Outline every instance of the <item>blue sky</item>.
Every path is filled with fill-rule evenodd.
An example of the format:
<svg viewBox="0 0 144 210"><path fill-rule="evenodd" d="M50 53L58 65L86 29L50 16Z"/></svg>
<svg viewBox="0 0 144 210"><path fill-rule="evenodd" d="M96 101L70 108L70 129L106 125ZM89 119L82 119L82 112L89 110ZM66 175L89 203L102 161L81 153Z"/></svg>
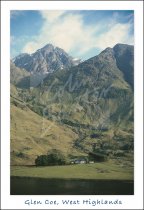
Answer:
<svg viewBox="0 0 144 210"><path fill-rule="evenodd" d="M42 10L38 11L32 10L12 10L10 19L11 21L10 27L11 45L11 56L12 58L21 53L32 53L49 43L50 43L63 49L68 53L74 57L85 59L89 58L96 55L107 47L113 47L115 44L120 43L133 44L134 40L134 11L126 11L116 10L112 11L108 10L94 10L70 11L52 10L54 11Z"/></svg>

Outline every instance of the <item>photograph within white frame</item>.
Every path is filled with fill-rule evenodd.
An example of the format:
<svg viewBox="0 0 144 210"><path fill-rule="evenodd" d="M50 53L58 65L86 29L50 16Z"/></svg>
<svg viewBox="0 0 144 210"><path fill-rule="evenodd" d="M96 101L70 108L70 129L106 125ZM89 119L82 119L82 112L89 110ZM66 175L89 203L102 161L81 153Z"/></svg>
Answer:
<svg viewBox="0 0 144 210"><path fill-rule="evenodd" d="M55 5L56 2L52 3L44 2L36 2L34 7L33 2L26 3L24 2L16 3L18 2L2 2L3 11L2 12L2 52L4 49L8 49L4 55L2 55L2 121L2 148L6 148L7 153L2 150L2 168L6 170L2 170L2 179L7 181L2 181L2 204L4 209L5 205L7 209L12 207L16 209L22 208L26 208L28 207L24 204L24 200L32 198L37 200L41 199L43 200L47 199L47 196L36 198L36 196L23 196L19 197L17 202L14 202L18 199L15 197L11 197L9 194L9 177L10 173L9 168L10 163L9 152L10 149L9 144L9 137L10 135L8 131L10 130L9 123L8 124L9 114L9 71L3 71L3 69L9 69L9 57L10 59L9 50L9 14L10 10L19 9L53 9L57 9L61 10L66 9L70 10L73 9L92 9L101 10L108 9L110 10L119 8L120 9L130 9L135 11L135 69L139 69L139 72L135 71L135 148L136 146L135 153L135 195L127 197L121 196L116 196L117 199L123 200L123 204L118 208L127 208L136 209L138 206L141 199L142 202L142 189L138 187L139 183L138 179L142 181L142 169L139 162L142 161L142 144L143 146L142 137L142 121L141 117L142 111L142 93L138 90L140 89L142 90L142 41L143 40L142 35L142 4L137 5L137 2L131 2L131 6L129 2L107 2L107 6L103 7L104 2L84 2L82 7L80 3L72 2L64 2L65 6L62 6L61 2L58 2L57 7ZM88 198L93 199L110 199L110 196L88 196ZM60 206L57 208L75 208L75 206ZM94 208L91 206L76 206L76 208ZM61 197L57 196L51 196L52 200L56 198L61 202ZM35 208L47 208L47 206L35 206ZM141 139L140 145L136 141L136 139ZM75 196L81 200L84 198L81 196ZM112 206L106 206L107 209L112 209ZM102 205L97 207L102 209L105 207ZM70 196L69 198L74 200L74 197ZM6 87L6 91L4 91L3 87ZM9 203L5 202L9 199ZM55 208L55 206L51 206L51 208ZM141 103L141 110L139 107ZM115 195L111 197L114 199ZM8 139L5 142L4 139Z"/></svg>

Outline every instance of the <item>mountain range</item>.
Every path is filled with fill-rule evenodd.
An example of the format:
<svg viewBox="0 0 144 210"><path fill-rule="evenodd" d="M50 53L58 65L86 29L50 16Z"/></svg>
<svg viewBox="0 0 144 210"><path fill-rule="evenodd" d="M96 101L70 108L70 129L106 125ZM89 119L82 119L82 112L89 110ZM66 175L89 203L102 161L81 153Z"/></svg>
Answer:
<svg viewBox="0 0 144 210"><path fill-rule="evenodd" d="M90 152L97 152L113 158L120 156L124 156L131 159L133 155L134 133L133 135L134 117L134 102L133 98L134 84L134 46L123 44L118 44L111 48L107 48L98 55L83 62L79 60L74 59L61 49L48 44L31 55L25 54L18 56L11 61L11 148L12 164L34 164L34 160L38 154L45 154L51 149L57 148L69 158L72 156L86 155Z"/></svg>

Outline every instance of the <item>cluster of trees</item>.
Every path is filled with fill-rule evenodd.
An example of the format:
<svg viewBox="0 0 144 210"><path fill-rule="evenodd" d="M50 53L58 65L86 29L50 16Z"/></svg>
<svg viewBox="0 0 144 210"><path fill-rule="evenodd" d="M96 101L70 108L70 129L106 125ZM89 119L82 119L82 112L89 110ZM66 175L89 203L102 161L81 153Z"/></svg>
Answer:
<svg viewBox="0 0 144 210"><path fill-rule="evenodd" d="M103 154L96 153L92 152L89 152L89 159L92 160L99 162L102 162L107 160L107 156Z"/></svg>
<svg viewBox="0 0 144 210"><path fill-rule="evenodd" d="M36 158L35 161L36 166L47 166L60 165L64 165L66 164L66 160L64 155L63 155L57 150L53 150L46 155L41 155Z"/></svg>

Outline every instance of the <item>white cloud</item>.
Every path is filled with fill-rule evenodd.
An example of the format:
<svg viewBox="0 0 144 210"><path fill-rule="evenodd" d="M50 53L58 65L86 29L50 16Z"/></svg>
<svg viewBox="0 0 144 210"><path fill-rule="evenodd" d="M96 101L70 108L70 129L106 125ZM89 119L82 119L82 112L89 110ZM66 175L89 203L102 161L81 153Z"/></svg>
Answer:
<svg viewBox="0 0 144 210"><path fill-rule="evenodd" d="M53 22L55 21L66 12L61 10L53 11L49 11L49 12L46 10L43 11L40 11L40 13L45 20L52 23Z"/></svg>
<svg viewBox="0 0 144 210"><path fill-rule="evenodd" d="M61 48L65 50L66 52L75 54L80 57L87 52L92 48L98 48L102 50L108 47L112 47L118 43L123 43L132 44L133 40L128 34L131 27L131 23L117 23L115 19L108 20L104 23L103 21L93 24L85 24L82 14L75 13L63 11L41 11L41 15L45 19L39 36L33 37L33 40L27 43L23 49L24 52L32 53L38 49L42 47L48 43L52 43L52 44Z"/></svg>
<svg viewBox="0 0 144 210"><path fill-rule="evenodd" d="M131 44L133 43L133 39L129 37L128 32L129 31L131 26L129 25L131 24L122 24L118 23L113 26L106 32L100 36L99 37L97 40L97 47L100 47L98 48L103 49L107 47L113 47L115 44L120 43L124 43Z"/></svg>
<svg viewBox="0 0 144 210"><path fill-rule="evenodd" d="M23 52L25 52L30 53L30 54L34 52L39 48L41 47L41 45L35 41L30 41L32 42L28 42L25 46L23 50Z"/></svg>
<svg viewBox="0 0 144 210"><path fill-rule="evenodd" d="M29 42L26 44L23 50L24 52L28 52L31 53L49 42L50 43L55 44L53 45L63 48L66 52L73 51L78 48L80 53L88 50L90 46L90 41L96 31L96 26L95 28L90 26L85 26L82 15L76 14L71 14L67 13L64 11L53 11L47 12L45 11L41 13L44 18L45 16L45 20L39 36L35 37L35 41ZM59 18L63 15L64 14L63 18ZM51 13L54 12L53 14Z"/></svg>

